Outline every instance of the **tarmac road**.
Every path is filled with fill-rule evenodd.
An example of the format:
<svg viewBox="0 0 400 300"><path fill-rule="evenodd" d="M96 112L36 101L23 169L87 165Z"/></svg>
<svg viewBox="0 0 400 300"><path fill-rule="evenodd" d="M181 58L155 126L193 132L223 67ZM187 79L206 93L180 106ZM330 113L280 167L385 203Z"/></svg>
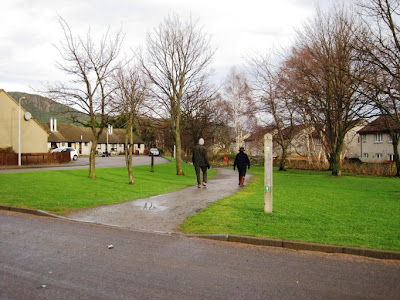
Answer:
<svg viewBox="0 0 400 300"><path fill-rule="evenodd" d="M19 166L0 166L0 173L30 172L35 171L55 170L70 169L80 169L89 168L89 157L83 156L85 157L79 157L78 161L73 161L66 163L62 164L42 165L32 165L17 167ZM122 154L122 156L100 157L96 157L95 161L96 165L96 168L105 168L122 167L126 166L125 162L125 158ZM133 165L150 165L151 161L151 156L134 156L132 162ZM165 163L169 161L162 157L154 157L154 163L156 164Z"/></svg>
<svg viewBox="0 0 400 300"><path fill-rule="evenodd" d="M328 254L205 240L176 235L143 232L47 217L43 217L0 210L0 299L400 299L400 261L380 260L347 255Z"/></svg>

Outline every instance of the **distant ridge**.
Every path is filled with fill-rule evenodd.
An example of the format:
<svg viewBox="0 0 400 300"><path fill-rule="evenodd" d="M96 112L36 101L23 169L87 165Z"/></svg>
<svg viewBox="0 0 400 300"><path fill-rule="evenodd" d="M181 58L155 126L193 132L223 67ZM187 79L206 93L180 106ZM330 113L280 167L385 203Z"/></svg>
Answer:
<svg viewBox="0 0 400 300"><path fill-rule="evenodd" d="M21 105L28 111L29 111L36 120L41 123L49 123L51 117L56 118L58 123L67 124L73 124L78 125L76 122L74 123L71 118L71 111L81 122L85 123L89 119L87 115L72 108L54 101L48 98L37 95L20 92L6 92L10 95L16 100L22 97L26 97L26 100L21 101Z"/></svg>

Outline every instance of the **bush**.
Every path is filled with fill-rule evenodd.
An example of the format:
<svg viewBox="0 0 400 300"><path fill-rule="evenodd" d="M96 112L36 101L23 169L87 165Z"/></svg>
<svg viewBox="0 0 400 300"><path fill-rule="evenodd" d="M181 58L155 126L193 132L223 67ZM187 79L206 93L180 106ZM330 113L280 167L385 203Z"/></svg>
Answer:
<svg viewBox="0 0 400 300"><path fill-rule="evenodd" d="M344 159L342 161L341 170L348 173L365 175L388 176L394 176L396 173L396 166L394 162L374 163L364 163L358 159ZM324 162L314 161L310 164L307 160L301 159L288 159L285 164L286 169L312 170L329 170L329 164ZM274 166L278 167L281 159L274 158Z"/></svg>
<svg viewBox="0 0 400 300"><path fill-rule="evenodd" d="M9 147L5 148L0 148L0 153L15 153L12 148L13 147Z"/></svg>

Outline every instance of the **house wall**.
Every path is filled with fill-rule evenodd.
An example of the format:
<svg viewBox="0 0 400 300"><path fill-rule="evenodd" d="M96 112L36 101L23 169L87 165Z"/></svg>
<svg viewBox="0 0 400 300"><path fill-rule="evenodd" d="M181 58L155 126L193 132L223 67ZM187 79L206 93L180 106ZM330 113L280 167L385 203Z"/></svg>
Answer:
<svg viewBox="0 0 400 300"><path fill-rule="evenodd" d="M90 151L92 142L56 142L56 147L72 147L76 149L80 155L90 155ZM121 143L108 143L108 151L117 154L124 154L125 144ZM138 149L139 154L143 154L145 149L145 144L134 144L134 154ZM106 151L107 145L106 143L98 143L97 148L98 153L101 154ZM47 145L49 152L54 146L50 141Z"/></svg>
<svg viewBox="0 0 400 300"><path fill-rule="evenodd" d="M349 132L345 135L344 144L344 145L342 153L342 158L360 158L361 153L360 152L360 141L361 139L358 133L357 133L360 129L364 127L365 126L357 126L348 131Z"/></svg>
<svg viewBox="0 0 400 300"><path fill-rule="evenodd" d="M0 148L6 148L11 147L14 152L18 153L18 129L19 125L18 118L19 113L18 112L19 106L17 101L16 101L4 91L0 89ZM24 117L26 110L21 107L21 153L44 153L48 152L47 141L48 136L47 133L33 118L27 121Z"/></svg>
<svg viewBox="0 0 400 300"><path fill-rule="evenodd" d="M113 153L120 154L124 154L125 148L125 144L121 143L109 143L108 146L108 151ZM133 148L134 153L134 155L138 149L140 155L144 153L144 144L134 144L134 150ZM107 144L105 143L100 143L97 145L97 149L99 153L101 153L105 152L107 148Z"/></svg>
<svg viewBox="0 0 400 300"><path fill-rule="evenodd" d="M372 133L370 134L365 134L361 135L360 140L361 140L360 147L360 152L361 156L360 159L364 162L382 162L390 160L390 156L388 155L393 155L393 146L390 139L390 135L388 133ZM382 141L376 141L376 134L381 134ZM400 144L399 146L399 152L400 150Z"/></svg>
<svg viewBox="0 0 400 300"><path fill-rule="evenodd" d="M75 148L78 152L79 155L90 155L91 144L93 143L89 142L56 142L54 147L54 143L50 142L47 143L48 151L51 151L51 149L61 147L71 147Z"/></svg>

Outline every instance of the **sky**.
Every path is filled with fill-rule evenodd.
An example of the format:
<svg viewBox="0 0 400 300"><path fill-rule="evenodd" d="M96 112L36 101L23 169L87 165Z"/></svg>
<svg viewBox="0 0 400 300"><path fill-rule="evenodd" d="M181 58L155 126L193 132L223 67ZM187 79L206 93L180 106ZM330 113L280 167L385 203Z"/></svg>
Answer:
<svg viewBox="0 0 400 300"><path fill-rule="evenodd" d="M189 0L21 0L1 0L0 33L0 89L10 92L14 91L36 93L52 82L68 80L66 75L56 68L56 62L63 62L56 47L62 40L62 31L58 21L59 16L65 19L71 28L74 36L84 36L90 28L94 38L101 37L109 27L113 34L122 29L125 34L123 46L124 52L128 53L138 47L145 47L146 35L150 33L170 14L176 14L182 19L191 18L198 21L203 30L211 36L212 47L216 49L211 66L215 71L215 81L223 81L232 67L245 65L244 59L259 53L267 53L273 49L286 48L293 44L296 30L300 29L304 23L315 15L316 4L325 10L330 7L333 0Z"/></svg>

